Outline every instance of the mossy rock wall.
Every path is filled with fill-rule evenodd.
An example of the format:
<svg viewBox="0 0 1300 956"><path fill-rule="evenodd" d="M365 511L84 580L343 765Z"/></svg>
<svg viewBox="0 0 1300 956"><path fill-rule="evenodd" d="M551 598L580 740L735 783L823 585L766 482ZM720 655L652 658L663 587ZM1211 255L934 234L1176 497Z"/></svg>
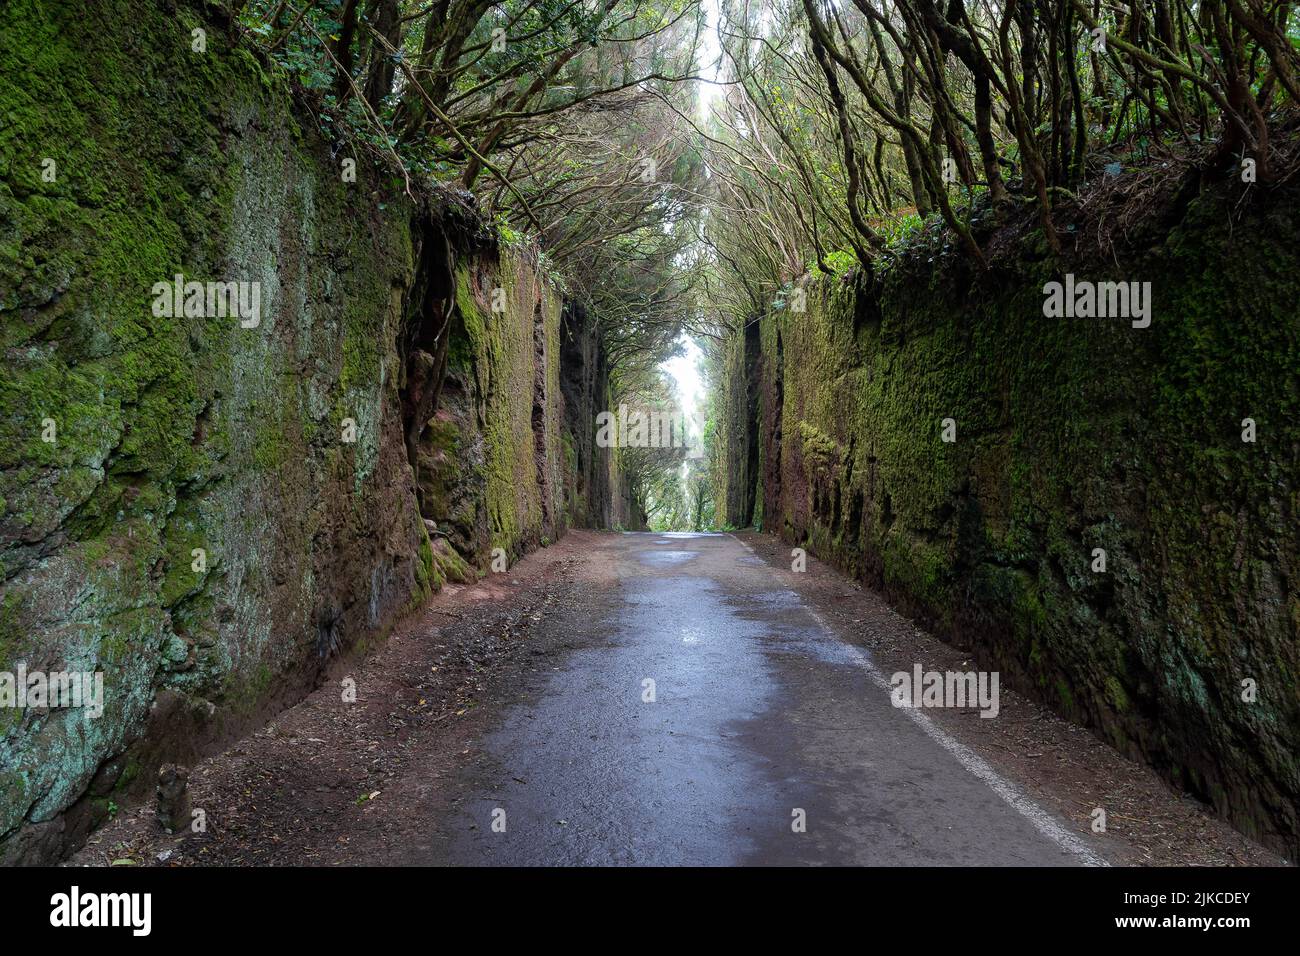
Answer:
<svg viewBox="0 0 1300 956"><path fill-rule="evenodd" d="M7 79L0 96L0 432L1 562L0 669L103 671L106 711L94 720L83 710L0 710L0 827L6 859L46 858L62 850L103 814L110 800L160 757L187 759L205 741L226 736L311 686L328 657L382 633L420 591L421 552L428 545L413 499L396 398L398 336L413 268L407 219L379 212L385 187L365 178L347 184L322 140L304 131L284 88L224 30L183 5L169 15L147 3L19 3L0 8L0 71ZM187 279L259 283L260 323L245 329L237 318L155 317L152 286L179 273ZM207 29L207 53L191 51L191 29ZM55 441L42 440L46 419L55 424ZM53 160L54 181L42 178L46 158Z"/></svg>
<svg viewBox="0 0 1300 956"><path fill-rule="evenodd" d="M1053 263L1032 234L998 257L984 275L942 250L913 255L873 282L860 277L811 285L805 314L776 310L761 319L760 419L747 428L733 399L721 405L730 444L757 446L761 475L751 479L733 448L722 465L728 516L745 495L734 482L755 480L761 525L883 589L891 599L1066 716L1089 726L1119 751L1152 762L1171 782L1202 797L1240 828L1296 855L1300 798L1300 641L1300 202L1293 188L1254 197L1244 220L1230 221L1239 191L1222 189L1196 199L1167 232L1102 264L1080 255ZM1044 319L1044 285L1068 272L1083 280L1152 281L1154 321L1144 330L1121 318ZM734 361L744 344L732 339L724 388L739 394L752 370ZM1246 418L1256 422L1257 441L1241 440ZM942 441L945 418L956 425L956 443ZM1092 570L1098 547L1106 552L1106 572ZM1242 699L1248 680L1257 689L1254 703Z"/></svg>
<svg viewBox="0 0 1300 956"><path fill-rule="evenodd" d="M598 445L596 421L599 413L618 408L611 385L609 363L597 322L580 301L569 300L562 311L560 331L561 360L560 367L563 398L563 447L565 463L566 517L572 527L644 530L645 522L622 468L619 450Z"/></svg>
<svg viewBox="0 0 1300 956"><path fill-rule="evenodd" d="M74 845L117 804L149 791L160 760L187 762L304 695L340 654L366 649L446 578L472 579L488 555L472 542L459 550L426 531L405 436L403 344L426 302L429 241L441 235L455 276L444 304L457 322L448 361L471 430L462 439L482 445L469 467L483 483L465 527L487 547L502 546L513 556L561 535L566 523L558 343L560 304L526 253L444 239L463 234L359 157L355 183L341 175L349 151L325 140L274 69L243 48L216 8L122 0L82 3L17 0L0 6L0 478L0 669L102 671L105 713L93 719L82 709L0 709L0 862L48 861ZM155 317L153 287L179 273L188 280L259 282L260 323L245 329L237 317ZM484 290L496 282L507 290L507 314L491 316ZM206 53L191 50L195 28L206 29ZM425 430L424 446L438 444L437 427Z"/></svg>
<svg viewBox="0 0 1300 956"><path fill-rule="evenodd" d="M423 512L468 564L484 574L491 569L492 550L501 549L511 561L528 551L556 540L569 526L566 495L566 436L560 378L560 331L562 298L539 270L534 249L502 245L496 254L462 258L454 270L455 290L447 373L438 409L421 439L419 476Z"/></svg>
<svg viewBox="0 0 1300 956"><path fill-rule="evenodd" d="M756 441L757 382L762 364L757 348L761 326L755 318L746 325L741 333L731 336L720 345L718 375L715 383L714 406L720 419L729 424L717 432L715 439L714 482L719 492L716 505L716 515L719 526L726 528L744 528L761 521L761 508L756 514L755 505L761 483L757 468Z"/></svg>

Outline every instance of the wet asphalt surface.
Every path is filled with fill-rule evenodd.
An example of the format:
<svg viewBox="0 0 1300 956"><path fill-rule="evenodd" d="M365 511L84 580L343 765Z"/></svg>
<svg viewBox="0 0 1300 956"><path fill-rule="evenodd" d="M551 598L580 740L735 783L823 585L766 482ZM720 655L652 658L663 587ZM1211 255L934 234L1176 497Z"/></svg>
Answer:
<svg viewBox="0 0 1300 956"><path fill-rule="evenodd" d="M766 564L730 535L665 535L623 534L608 551L616 581L597 612L562 623L592 639L560 660L537 693L508 707L479 744L483 752L478 771L461 782L463 797L439 827L447 837L429 862L475 865L637 864L656 865L841 864L884 865L1073 865L1084 861L1052 840L889 700L888 691L870 678L860 652L829 632ZM806 827L797 833L795 811L802 811ZM647 702L647 680L653 680L654 701Z"/></svg>

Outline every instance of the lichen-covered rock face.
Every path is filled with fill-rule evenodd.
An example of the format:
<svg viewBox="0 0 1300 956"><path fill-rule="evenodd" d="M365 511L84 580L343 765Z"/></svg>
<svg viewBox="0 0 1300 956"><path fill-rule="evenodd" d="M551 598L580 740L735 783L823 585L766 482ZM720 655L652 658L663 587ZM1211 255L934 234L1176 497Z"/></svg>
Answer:
<svg viewBox="0 0 1300 956"><path fill-rule="evenodd" d="M1241 198L1221 190L1196 199L1171 233L1105 264L1079 258L1054 265L1027 241L982 276L952 257L906 262L870 287L864 281L823 284L809 293L807 313L776 312L762 318L758 417L748 426L740 413L754 361L742 361L746 343L732 339L720 430L740 439L719 464L726 483L723 522L740 523L750 493L762 526L884 589L891 598L1058 711L1091 727L1121 752L1148 760L1173 782L1201 796L1238 827L1294 854L1300 846L1300 702L1295 691L1300 674L1300 319L1300 192L1291 188L1255 203L1246 220L1232 224L1228 206ZM1069 272L1092 281L1151 281L1155 307L1149 329L1122 319L1044 318L1044 286ZM757 477L743 463L751 451L762 458ZM1242 441L1247 418L1255 423L1256 441ZM944 420L951 419L956 441L944 442ZM1105 551L1105 571L1097 571L1097 548Z"/></svg>
<svg viewBox="0 0 1300 956"><path fill-rule="evenodd" d="M484 574L492 569L492 552L497 550L508 561L560 537L571 523L566 506L565 444L564 401L560 386L560 295L539 272L533 251L504 245L495 254L467 258L456 267L446 374L438 404L420 439L417 470L423 515L437 525L435 531L465 563Z"/></svg>
<svg viewBox="0 0 1300 956"><path fill-rule="evenodd" d="M0 12L0 303L0 671L97 671L104 675L104 710L0 708L0 858L8 862L54 857L107 813L111 801L163 758L186 758L305 691L333 655L374 639L430 587L435 557L417 507L398 398L400 337L413 279L411 210L360 170L355 182L344 181L338 157L297 117L288 93L222 30L186 7L170 12L143 3L60 4L15 2ZM159 285L179 275L187 282L238 282L259 307L255 316L159 307ZM207 29L207 52L191 52L191 29Z"/></svg>
<svg viewBox="0 0 1300 956"><path fill-rule="evenodd" d="M287 95L218 28L185 8L169 15L143 4L108 3L92 18L77 4L15 2L0 9L0 74L13 79L0 89L0 420L0 562L0 669L100 671L104 677L104 711L0 709L0 851L8 861L50 856L78 837L150 760L192 757L196 745L232 732L312 683L328 656L384 630L417 593L425 535L415 502L396 400L397 344L412 267L409 228L401 217L379 215L375 183L347 183L320 138L304 134ZM243 283L259 300L257 316L158 307L158 288L181 274L185 281ZM207 29L207 53L191 52L191 29Z"/></svg>

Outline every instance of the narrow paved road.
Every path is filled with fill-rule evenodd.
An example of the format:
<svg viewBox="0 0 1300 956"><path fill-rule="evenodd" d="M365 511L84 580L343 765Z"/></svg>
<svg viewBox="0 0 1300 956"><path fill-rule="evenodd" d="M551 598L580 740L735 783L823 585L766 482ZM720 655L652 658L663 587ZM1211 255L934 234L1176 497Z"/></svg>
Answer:
<svg viewBox="0 0 1300 956"><path fill-rule="evenodd" d="M444 785L463 794L427 850L428 861L467 864L985 864L1070 865L1093 861L1073 837L921 717L892 707L886 690L861 652L835 637L763 561L730 535L627 534L607 549L614 582L605 615L565 621L584 641L552 670L541 692L508 707L480 744L483 757ZM805 832L795 832L795 811L807 818ZM647 679L654 682L654 702L645 701Z"/></svg>

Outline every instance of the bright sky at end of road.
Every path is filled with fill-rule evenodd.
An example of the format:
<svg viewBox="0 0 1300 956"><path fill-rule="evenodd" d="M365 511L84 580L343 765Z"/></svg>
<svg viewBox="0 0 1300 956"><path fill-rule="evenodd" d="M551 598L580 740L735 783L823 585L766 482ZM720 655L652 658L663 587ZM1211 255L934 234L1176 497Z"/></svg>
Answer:
<svg viewBox="0 0 1300 956"><path fill-rule="evenodd" d="M702 352L693 338L684 334L680 340L684 348L684 354L672 358L663 363L661 368L674 379L676 397L683 414L691 424L694 438L699 438L703 425L700 415L699 405L703 391L703 383L699 368Z"/></svg>

